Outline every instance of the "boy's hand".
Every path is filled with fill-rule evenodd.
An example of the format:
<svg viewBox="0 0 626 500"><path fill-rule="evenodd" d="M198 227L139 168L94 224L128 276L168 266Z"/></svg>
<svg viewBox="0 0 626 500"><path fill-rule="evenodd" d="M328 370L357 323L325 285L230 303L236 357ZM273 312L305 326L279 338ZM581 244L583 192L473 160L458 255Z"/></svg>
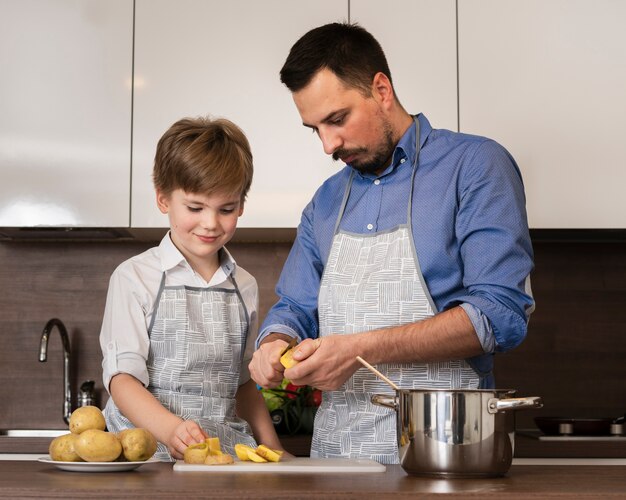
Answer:
<svg viewBox="0 0 626 500"><path fill-rule="evenodd" d="M273 333L268 336L254 353L251 361L249 365L249 369L252 379L259 385L264 388L273 388L279 386L283 379L284 368L280 361L280 357L283 351L291 339L291 337L281 334Z"/></svg>
<svg viewBox="0 0 626 500"><path fill-rule="evenodd" d="M209 436L195 421L189 420L183 420L174 429L168 443L166 443L169 451L173 458L178 459L183 459L183 455L186 448L190 445L203 442Z"/></svg>

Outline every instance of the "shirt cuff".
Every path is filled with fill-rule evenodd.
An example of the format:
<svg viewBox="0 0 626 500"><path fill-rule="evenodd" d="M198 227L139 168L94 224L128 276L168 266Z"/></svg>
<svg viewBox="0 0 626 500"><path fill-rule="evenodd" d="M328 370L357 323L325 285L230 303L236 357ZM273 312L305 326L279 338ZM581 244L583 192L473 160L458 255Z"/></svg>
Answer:
<svg viewBox="0 0 626 500"><path fill-rule="evenodd" d="M274 324L266 327L262 329L258 337L255 344L255 349L258 349L263 339L272 333L279 333L294 337L298 339L298 343L299 342L303 341L296 331L289 327L285 325L278 324Z"/></svg>
<svg viewBox="0 0 626 500"><path fill-rule="evenodd" d="M468 316L473 326L480 343L485 353L491 353L495 351L496 343L495 336L489 319L484 315L480 309L473 305L468 303L459 304L464 310Z"/></svg>
<svg viewBox="0 0 626 500"><path fill-rule="evenodd" d="M103 361L103 381L105 389L110 393L110 382L113 377L120 373L128 374L138 379L146 388L149 383L149 377L145 359L138 355L130 352L121 354L117 353L117 345L115 341L110 341L106 346L106 350Z"/></svg>

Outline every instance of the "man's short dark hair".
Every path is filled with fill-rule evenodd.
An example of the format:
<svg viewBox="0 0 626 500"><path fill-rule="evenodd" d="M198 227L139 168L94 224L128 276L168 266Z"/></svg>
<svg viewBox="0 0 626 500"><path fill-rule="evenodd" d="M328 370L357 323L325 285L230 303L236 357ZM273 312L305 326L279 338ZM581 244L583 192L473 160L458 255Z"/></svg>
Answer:
<svg viewBox="0 0 626 500"><path fill-rule="evenodd" d="M391 80L391 75L385 55L379 42L367 31L356 24L340 23L332 23L311 30L301 37L293 46L280 72L281 81L294 93L307 86L313 77L319 70L326 68L333 72L348 87L358 88L364 95L371 95L371 85L376 74L381 71Z"/></svg>

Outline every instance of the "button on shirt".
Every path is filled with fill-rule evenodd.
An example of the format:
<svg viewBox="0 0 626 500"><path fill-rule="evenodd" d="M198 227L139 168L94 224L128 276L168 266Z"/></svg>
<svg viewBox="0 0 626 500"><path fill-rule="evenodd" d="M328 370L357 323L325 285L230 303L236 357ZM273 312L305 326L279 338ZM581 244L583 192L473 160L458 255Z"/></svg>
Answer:
<svg viewBox="0 0 626 500"><path fill-rule="evenodd" d="M528 318L534 307L528 279L533 266L533 254L527 223L523 185L520 172L514 160L502 146L487 138L432 128L425 116L420 113L420 154L414 182L412 205L412 231L419 265L437 310L442 311L458 305L465 308L486 354L468 360L480 375L487 378L491 373L494 351L506 351L519 345L526 335ZM284 267L276 289L279 300L269 312L263 324L257 344L272 331L302 338L318 336L317 301L321 276L330 251L338 212L352 168L346 166L321 186L303 212L295 241ZM339 229L359 234L370 234L390 229L406 222L411 172L415 157L415 140L416 128L414 123L405 133L394 150L391 165L379 176L355 173L351 190Z"/></svg>
<svg viewBox="0 0 626 500"><path fill-rule="evenodd" d="M168 233L157 246L120 264L111 276L100 338L103 355L103 384L108 391L111 378L118 373L129 373L148 387L149 380L146 364L150 346L148 331L154 313L163 272L167 273L166 286L178 286L235 288L228 276L234 277L249 315L248 335L239 383L241 385L250 379L248 365L251 359L258 330L258 288L255 278L238 265L224 247L220 252L220 266L208 283L196 273L173 243Z"/></svg>

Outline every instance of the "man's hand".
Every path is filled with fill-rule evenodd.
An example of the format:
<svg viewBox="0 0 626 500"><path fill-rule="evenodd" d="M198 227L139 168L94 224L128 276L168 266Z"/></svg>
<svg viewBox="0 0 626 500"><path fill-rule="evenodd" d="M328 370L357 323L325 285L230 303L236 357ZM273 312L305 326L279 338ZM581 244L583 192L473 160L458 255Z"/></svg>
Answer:
<svg viewBox="0 0 626 500"><path fill-rule="evenodd" d="M314 340L307 339L294 348L293 358L300 362L293 367L286 370L283 375L296 385L308 385L321 390L335 390L340 388L347 379L361 366L355 358L360 353L356 351L358 335L332 335Z"/></svg>
<svg viewBox="0 0 626 500"><path fill-rule="evenodd" d="M249 365L249 369L252 379L259 385L264 388L273 388L280 385L284 377L284 368L280 362L280 355L291 339L288 335L273 333L265 338L260 346L254 353L251 361Z"/></svg>

